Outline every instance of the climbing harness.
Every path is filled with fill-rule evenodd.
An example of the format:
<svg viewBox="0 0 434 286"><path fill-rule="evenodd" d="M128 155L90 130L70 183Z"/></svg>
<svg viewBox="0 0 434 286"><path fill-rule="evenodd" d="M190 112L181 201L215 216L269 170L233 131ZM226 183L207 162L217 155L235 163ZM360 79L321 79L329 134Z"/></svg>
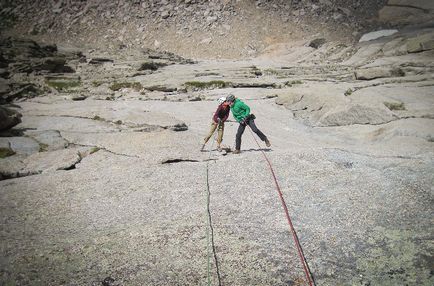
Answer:
<svg viewBox="0 0 434 286"><path fill-rule="evenodd" d="M212 151L213 145L216 140L216 134L215 134L211 144L209 152L209 156L206 165L206 197L207 227L206 233L207 243L207 285L210 286L211 284L211 250L213 254L216 267L216 271L218 280L218 285L221 286L221 280L219 268L218 260L215 247L214 238L214 232L212 222L212 218L210 208L210 196L211 196L209 184L209 164Z"/></svg>
<svg viewBox="0 0 434 286"><path fill-rule="evenodd" d="M270 161L263 150L255 137L250 127L249 129L251 134L256 143L260 149L269 167L276 186L276 189L280 198L289 226L291 232L301 261L305 274L309 286L316 285L314 280L305 256L300 243L296 232L291 220L288 209L279 185L273 168Z"/></svg>

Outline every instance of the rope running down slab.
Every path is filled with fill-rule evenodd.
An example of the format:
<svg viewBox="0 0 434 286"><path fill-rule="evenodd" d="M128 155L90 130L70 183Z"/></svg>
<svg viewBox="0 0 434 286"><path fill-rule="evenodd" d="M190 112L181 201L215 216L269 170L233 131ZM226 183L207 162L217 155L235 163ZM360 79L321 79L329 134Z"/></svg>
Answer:
<svg viewBox="0 0 434 286"><path fill-rule="evenodd" d="M270 161L263 150L255 137L250 127L249 129L251 134L256 143L260 149L269 167L276 186L277 191L284 209L287 220L290 228L290 232L292 233L293 237L303 268L309 286L316 285L314 280L305 256L300 243L296 232L289 214L289 212L285 201L279 185L273 168Z"/></svg>
<svg viewBox="0 0 434 286"><path fill-rule="evenodd" d="M214 231L212 223L212 217L210 207L210 200L211 192L210 194L209 173L209 164L213 146L214 142L216 138L216 134L212 141L209 151L209 156L206 165L206 187L207 187L206 191L207 227L206 233L207 241L207 278L208 286L211 286L211 265L210 244L211 246L215 262L218 281L218 285L221 286L221 279L218 260L215 247L214 238Z"/></svg>

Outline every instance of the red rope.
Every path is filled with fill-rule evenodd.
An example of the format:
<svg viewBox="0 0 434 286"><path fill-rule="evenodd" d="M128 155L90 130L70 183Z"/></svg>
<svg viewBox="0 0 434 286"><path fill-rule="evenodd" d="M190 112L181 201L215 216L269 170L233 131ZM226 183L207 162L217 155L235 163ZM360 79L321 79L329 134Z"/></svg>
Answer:
<svg viewBox="0 0 434 286"><path fill-rule="evenodd" d="M314 283L313 279L311 276L307 262L302 249L297 235L291 220L288 209L286 204L275 174L274 170L268 158L265 153L262 149L257 140L253 134L252 130L249 128L253 138L258 146L268 164L276 186L277 191L284 209L287 220L290 228L290 232L292 233L294 241L296 245L298 253L309 285L312 286Z"/></svg>

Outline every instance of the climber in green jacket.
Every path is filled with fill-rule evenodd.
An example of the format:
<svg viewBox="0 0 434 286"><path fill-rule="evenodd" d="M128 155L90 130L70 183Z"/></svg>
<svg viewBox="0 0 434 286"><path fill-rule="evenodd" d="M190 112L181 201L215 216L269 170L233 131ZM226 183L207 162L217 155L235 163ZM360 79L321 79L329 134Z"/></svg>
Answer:
<svg viewBox="0 0 434 286"><path fill-rule="evenodd" d="M233 116L239 124L236 136L236 144L235 149L233 153L238 154L240 153L241 143L241 138L247 125L249 125L253 132L257 134L262 141L264 141L267 147L271 147L271 144L267 137L257 128L254 121L255 117L253 114L250 114L250 108L243 102L237 98L233 95L229 95L226 99L230 106L231 111Z"/></svg>

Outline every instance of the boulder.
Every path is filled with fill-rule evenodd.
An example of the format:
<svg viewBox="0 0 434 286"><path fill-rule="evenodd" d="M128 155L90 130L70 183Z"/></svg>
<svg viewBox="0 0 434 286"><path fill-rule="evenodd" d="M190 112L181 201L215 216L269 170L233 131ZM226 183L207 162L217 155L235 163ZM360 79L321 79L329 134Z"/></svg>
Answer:
<svg viewBox="0 0 434 286"><path fill-rule="evenodd" d="M309 43L309 47L311 47L317 49L322 46L322 45L326 43L326 39L322 38L318 38L313 40Z"/></svg>
<svg viewBox="0 0 434 286"><path fill-rule="evenodd" d="M388 108L384 107L375 107L366 105L356 104L348 104L343 106L338 106L325 113L317 122L317 126L339 126L359 124L383 124L394 120L396 117Z"/></svg>
<svg viewBox="0 0 434 286"><path fill-rule="evenodd" d="M164 19L168 18L170 16L170 12L166 10L161 13L161 17Z"/></svg>
<svg viewBox="0 0 434 286"><path fill-rule="evenodd" d="M31 138L25 137L0 137L0 145L3 145L8 144L13 151L17 154L22 155L29 155L40 152L40 143L35 140Z"/></svg>
<svg viewBox="0 0 434 286"><path fill-rule="evenodd" d="M410 6L424 10L434 10L434 1L430 0L389 0L388 3L388 5L400 6Z"/></svg>
<svg viewBox="0 0 434 286"><path fill-rule="evenodd" d="M21 161L25 158L23 157L25 156L15 155L13 156L12 156L1 159L0 170L0 180L1 180L18 177L19 175L20 170L24 168L25 164Z"/></svg>
<svg viewBox="0 0 434 286"><path fill-rule="evenodd" d="M49 152L42 152L36 153L30 156L23 160L23 163L27 166L20 172L27 173L35 173L52 172L58 170L67 170L74 169L76 164L81 161L81 153L85 149L81 148L75 148L73 149L65 149Z"/></svg>
<svg viewBox="0 0 434 286"><path fill-rule="evenodd" d="M2 78L0 78L0 96L4 94L6 94L10 92L10 86L8 85L8 81Z"/></svg>
<svg viewBox="0 0 434 286"><path fill-rule="evenodd" d="M11 128L20 123L21 123L21 120L22 114L14 110L0 106L0 130L6 130Z"/></svg>
<svg viewBox="0 0 434 286"><path fill-rule="evenodd" d="M434 2L431 0L389 0L387 5L382 8L379 12L379 20L382 22L389 23L394 25L401 24L415 24L424 23L427 21L434 19L434 13L433 15L434 7Z"/></svg>
<svg viewBox="0 0 434 286"><path fill-rule="evenodd" d="M111 59L107 58L93 58L87 63L90 64L97 64L95 65L106 63L111 63L115 62Z"/></svg>
<svg viewBox="0 0 434 286"><path fill-rule="evenodd" d="M303 94L301 93L287 93L278 96L275 101L276 104L285 106L287 108L292 105L299 101L303 98Z"/></svg>
<svg viewBox="0 0 434 286"><path fill-rule="evenodd" d="M377 58L378 55L382 53L382 49L384 45L385 44L381 43L373 42L375 43L367 44L363 43L361 47L357 50L357 52L352 55L353 56L341 64L346 65L352 65L359 66L372 61L373 59Z"/></svg>
<svg viewBox="0 0 434 286"><path fill-rule="evenodd" d="M70 97L72 101L81 101L86 99L87 97L86 95L80 94L75 94L77 95L73 95Z"/></svg>
<svg viewBox="0 0 434 286"><path fill-rule="evenodd" d="M37 96L43 93L43 91L38 88L35 84L31 83L20 83L18 84L12 84L12 91L0 98L0 102L10 102L17 99L24 98L32 98Z"/></svg>
<svg viewBox="0 0 434 286"><path fill-rule="evenodd" d="M8 66L8 62L1 53L0 51L0 68L7 68Z"/></svg>
<svg viewBox="0 0 434 286"><path fill-rule="evenodd" d="M428 118L408 118L398 121L400 122L395 121L387 124L379 128L372 132L368 135L371 139L378 140L386 140L395 137L414 137L421 138L429 142L434 142L434 126L432 123L433 120Z"/></svg>
<svg viewBox="0 0 434 286"><path fill-rule="evenodd" d="M362 42L374 40L379 38L384 37L390 36L398 32L399 31L395 29L391 29L389 30L381 30L365 34L360 38L359 42Z"/></svg>
<svg viewBox="0 0 434 286"><path fill-rule="evenodd" d="M400 68L386 67L376 67L374 68L370 68L360 69L355 72L355 76L357 80L370 80L378 78L397 77L406 75L405 74Z"/></svg>
<svg viewBox="0 0 434 286"><path fill-rule="evenodd" d="M3 78L8 78L10 74L8 70L3 68L0 68L0 77Z"/></svg>
<svg viewBox="0 0 434 286"><path fill-rule="evenodd" d="M425 51L434 49L434 33L427 33L429 34L425 34L412 38L408 39L406 42L407 52L409 53L413 53Z"/></svg>
<svg viewBox="0 0 434 286"><path fill-rule="evenodd" d="M67 61L63 58L45 58L41 63L33 67L33 70L38 71L46 71L50 73L73 73L76 71L70 67L65 65Z"/></svg>
<svg viewBox="0 0 434 286"><path fill-rule="evenodd" d="M41 131L31 130L27 130L29 131L25 131L25 136L27 136L35 140L40 143L40 147L39 151L53 151L61 149L66 149L64 148L68 147L68 142L61 136L59 131L51 130Z"/></svg>

